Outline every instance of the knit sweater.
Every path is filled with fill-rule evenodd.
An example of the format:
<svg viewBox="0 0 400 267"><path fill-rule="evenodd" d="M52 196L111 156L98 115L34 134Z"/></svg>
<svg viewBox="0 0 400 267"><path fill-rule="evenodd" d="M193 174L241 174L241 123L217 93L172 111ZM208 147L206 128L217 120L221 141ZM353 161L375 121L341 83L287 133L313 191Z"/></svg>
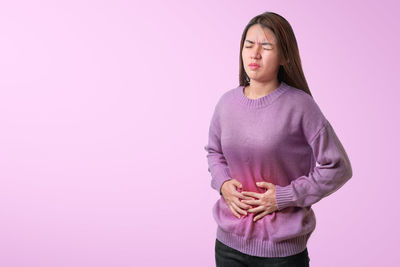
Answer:
<svg viewBox="0 0 400 267"><path fill-rule="evenodd" d="M213 216L218 226L216 233L217 239L228 246L249 255L264 257L283 257L300 253L306 248L307 242L316 226L316 219L311 205L336 191L352 177L352 168L348 157L332 126L310 95L281 81L278 87L263 97L256 99L249 99L244 94L244 85L229 90L222 94L215 107L210 123L208 144L204 148L207 152L208 170L211 175L211 187L219 193L219 197L212 209ZM245 191L263 193L267 190L257 186L256 182L265 181L276 185L275 193L278 210L268 214L255 222L252 220L258 213L251 213L239 219L231 211L220 191L223 183L231 179L237 179L242 185L242 189L238 188L238 192Z"/></svg>

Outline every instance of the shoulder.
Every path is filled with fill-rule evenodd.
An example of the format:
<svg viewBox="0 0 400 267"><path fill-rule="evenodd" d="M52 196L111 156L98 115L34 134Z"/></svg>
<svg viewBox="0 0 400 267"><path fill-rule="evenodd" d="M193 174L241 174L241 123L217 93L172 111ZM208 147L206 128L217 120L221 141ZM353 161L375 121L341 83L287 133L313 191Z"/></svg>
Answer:
<svg viewBox="0 0 400 267"><path fill-rule="evenodd" d="M217 109L225 107L231 104L235 96L235 94L237 94L242 86L237 86L233 88L229 88L222 93L218 99L216 107Z"/></svg>
<svg viewBox="0 0 400 267"><path fill-rule="evenodd" d="M288 89L286 94L285 94L287 98L295 104L296 106L304 108L310 105L317 105L313 97L307 93L300 89L289 85L287 85Z"/></svg>
<svg viewBox="0 0 400 267"><path fill-rule="evenodd" d="M329 122L320 107L312 96L305 92L300 89L293 87L289 86L289 89L286 95L286 104L292 107L293 113L291 114L297 114L293 117L299 118L301 127L306 138L309 143L313 140L317 133L327 125L329 125Z"/></svg>
<svg viewBox="0 0 400 267"><path fill-rule="evenodd" d="M227 114L230 106L232 106L232 100L234 97L234 95L239 88L241 86L238 86L234 88L229 88L222 93L217 100L214 109L212 118L212 122L216 122L220 120L220 118L224 116L224 114Z"/></svg>
<svg viewBox="0 0 400 267"><path fill-rule="evenodd" d="M300 113L307 119L314 120L312 119L318 120L325 121L326 119L320 107L312 96L302 90L288 85L289 89L286 95L287 100L290 104L294 106L295 110Z"/></svg>

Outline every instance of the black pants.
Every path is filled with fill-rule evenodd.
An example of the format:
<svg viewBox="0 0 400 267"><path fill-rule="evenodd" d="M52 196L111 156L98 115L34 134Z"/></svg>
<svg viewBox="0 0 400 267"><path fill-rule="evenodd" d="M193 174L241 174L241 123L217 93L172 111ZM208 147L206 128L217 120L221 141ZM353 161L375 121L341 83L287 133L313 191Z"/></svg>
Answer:
<svg viewBox="0 0 400 267"><path fill-rule="evenodd" d="M310 259L309 257L307 247L303 252L285 257L259 257L245 254L226 245L216 239L215 246L215 258L217 267L309 267L309 263Z"/></svg>

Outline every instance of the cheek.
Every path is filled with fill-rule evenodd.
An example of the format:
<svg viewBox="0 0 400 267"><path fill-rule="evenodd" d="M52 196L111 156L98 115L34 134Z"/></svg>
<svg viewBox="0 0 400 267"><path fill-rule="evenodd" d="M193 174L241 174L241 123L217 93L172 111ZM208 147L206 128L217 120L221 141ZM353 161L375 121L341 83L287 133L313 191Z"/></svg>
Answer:
<svg viewBox="0 0 400 267"><path fill-rule="evenodd" d="M278 63L279 62L277 57L274 55L268 55L264 57L264 62L263 60L264 66L265 66L269 69L275 68L275 67Z"/></svg>
<svg viewBox="0 0 400 267"><path fill-rule="evenodd" d="M245 61L246 61L248 56L246 52L242 52L242 60Z"/></svg>

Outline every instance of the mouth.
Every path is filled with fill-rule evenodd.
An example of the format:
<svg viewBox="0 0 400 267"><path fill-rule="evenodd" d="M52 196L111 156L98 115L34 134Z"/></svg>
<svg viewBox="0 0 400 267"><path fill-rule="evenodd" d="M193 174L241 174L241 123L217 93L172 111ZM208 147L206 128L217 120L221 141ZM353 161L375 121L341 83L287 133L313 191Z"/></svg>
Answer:
<svg viewBox="0 0 400 267"><path fill-rule="evenodd" d="M255 63L251 63L250 65L249 63L249 67L252 69L258 69L260 66L259 65Z"/></svg>

